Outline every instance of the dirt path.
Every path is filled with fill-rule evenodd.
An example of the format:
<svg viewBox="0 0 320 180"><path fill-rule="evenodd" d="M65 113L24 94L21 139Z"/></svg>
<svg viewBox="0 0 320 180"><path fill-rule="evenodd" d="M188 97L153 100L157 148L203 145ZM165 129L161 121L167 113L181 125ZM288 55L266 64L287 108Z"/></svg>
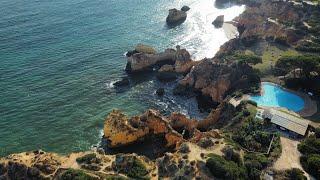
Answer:
<svg viewBox="0 0 320 180"><path fill-rule="evenodd" d="M300 158L301 154L298 150L297 147L300 141L289 139L286 137L280 137L282 148L282 153L279 159L277 160L273 166L274 169L279 170L285 170L293 168L298 168L304 171L304 172L308 179L314 179L305 172L302 167L300 163Z"/></svg>
<svg viewBox="0 0 320 180"><path fill-rule="evenodd" d="M299 141L292 140L285 137L280 137L282 148L282 153L279 159L275 162L274 167L277 170L283 170L287 169L296 168L302 169L300 162L300 157L301 155L297 148Z"/></svg>

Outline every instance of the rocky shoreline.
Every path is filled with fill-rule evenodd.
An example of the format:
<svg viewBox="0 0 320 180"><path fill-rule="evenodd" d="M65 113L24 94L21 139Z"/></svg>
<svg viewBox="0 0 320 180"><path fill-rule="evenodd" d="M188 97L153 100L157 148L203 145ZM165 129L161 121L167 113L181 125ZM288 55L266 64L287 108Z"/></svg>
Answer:
<svg viewBox="0 0 320 180"><path fill-rule="evenodd" d="M74 177L85 177L85 179L156 179L160 178L177 179L211 179L215 177L210 169L211 165L207 160L214 157L211 153L220 155L227 159L230 154L237 156L246 152L240 148L230 148L234 145L226 145L231 133L243 122L234 120L234 117L242 115L244 120L251 115L245 104L235 107L228 103L229 98L235 91L248 92L254 92L260 82L260 78L253 68L251 62L238 60L240 56L236 52L255 43L260 40L284 44L290 46L295 46L307 36L289 27L269 21L270 18L279 21L291 21L298 24L305 12L296 8L292 3L279 1L275 2L267 1L258 2L246 1L237 1L237 3L247 3L247 9L234 21L239 33L239 37L229 41L222 46L216 56L198 61L192 60L190 53L179 46L174 49L167 49L162 52L155 51L152 47L145 45L139 45L133 50L128 52L126 70L128 76L149 71L156 71L159 81L176 81L175 95L185 95L191 93L195 94L200 105L210 112L208 116L202 120L191 119L180 113L173 113L169 116L163 116L159 111L150 109L138 116L128 117L119 110L113 110L105 120L103 142L98 149L86 152L74 153L66 156L40 151L28 152L10 155L0 159L0 179L74 179ZM123 87L129 83L126 78L114 85ZM137 152L127 147L133 146L142 146ZM272 153L277 152L277 147L272 147ZM270 155L270 160L278 155ZM107 153L114 148L114 153ZM217 130L223 127L224 132ZM122 148L127 148L124 154ZM179 75L182 79L176 79ZM228 129L231 125L234 129ZM240 167L239 164L232 167ZM167 90L163 89L160 94ZM151 143L142 144L147 141Z"/></svg>

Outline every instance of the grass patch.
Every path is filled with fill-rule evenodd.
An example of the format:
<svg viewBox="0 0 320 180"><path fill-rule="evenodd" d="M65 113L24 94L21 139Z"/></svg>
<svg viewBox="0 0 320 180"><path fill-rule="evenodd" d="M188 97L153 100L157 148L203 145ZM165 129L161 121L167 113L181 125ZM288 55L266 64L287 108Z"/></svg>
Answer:
<svg viewBox="0 0 320 180"><path fill-rule="evenodd" d="M255 68L261 71L261 75L266 76L264 75L272 74L272 69L278 59L283 56L288 56L288 55L292 56L293 55L299 55L299 54L296 50L288 48L279 49L277 46L269 45L263 50L261 57L262 57L262 63L254 65L254 69Z"/></svg>

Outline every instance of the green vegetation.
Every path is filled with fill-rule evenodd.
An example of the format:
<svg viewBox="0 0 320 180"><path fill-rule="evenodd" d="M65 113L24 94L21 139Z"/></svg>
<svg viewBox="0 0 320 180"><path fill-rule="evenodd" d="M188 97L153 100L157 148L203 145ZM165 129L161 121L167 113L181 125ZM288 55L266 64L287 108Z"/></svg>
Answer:
<svg viewBox="0 0 320 180"><path fill-rule="evenodd" d="M68 170L62 173L59 179L64 180L97 180L98 178L91 176L87 174L82 170L70 169L68 169Z"/></svg>
<svg viewBox="0 0 320 180"><path fill-rule="evenodd" d="M114 170L117 172L124 174L129 177L131 178L144 180L146 179L150 179L149 175L148 177L149 172L147 169L146 165L138 158L134 156L126 157L117 156L114 164L112 165Z"/></svg>
<svg viewBox="0 0 320 180"><path fill-rule="evenodd" d="M103 178L106 180L126 180L129 179L118 175L107 175L107 176Z"/></svg>
<svg viewBox="0 0 320 180"><path fill-rule="evenodd" d="M133 161L133 164L131 168L129 169L128 170L125 174L129 177L139 179L149 179L149 177L146 177L148 173L148 172L145 165L138 159L135 159L135 161Z"/></svg>
<svg viewBox="0 0 320 180"><path fill-rule="evenodd" d="M259 70L263 76L265 76L269 74L273 74L272 69L278 59L283 56L291 56L300 54L296 51L290 48L281 48L281 49L276 46L271 45L269 46L268 46L263 50L261 55L262 59L262 63L255 65L254 68L259 69Z"/></svg>
<svg viewBox="0 0 320 180"><path fill-rule="evenodd" d="M287 170L285 171L285 175L288 179L297 180L306 180L307 178L308 177L304 176L304 172L301 170L297 168L292 168L294 169Z"/></svg>
<svg viewBox="0 0 320 180"><path fill-rule="evenodd" d="M260 180L261 173L263 169L267 168L268 166L272 164L271 160L267 156L263 154L253 153L245 153L244 160L238 151L236 151L230 147L228 147L222 151L225 153L223 157L213 154L209 154L206 163L206 165L210 171L215 177L223 179L245 179Z"/></svg>
<svg viewBox="0 0 320 180"><path fill-rule="evenodd" d="M288 170L283 171L279 171L275 172L274 177L274 179L278 179L291 180L307 180L307 177L305 176L303 171L297 168L293 168Z"/></svg>
<svg viewBox="0 0 320 180"><path fill-rule="evenodd" d="M245 162L245 166L247 170L248 175L250 178L251 179L260 179L260 175L262 170L271 164L271 160L268 159L265 155L261 154L252 153L248 153L244 155Z"/></svg>
<svg viewBox="0 0 320 180"><path fill-rule="evenodd" d="M257 103L255 101L251 100L243 100L242 103L249 104L254 106L257 107Z"/></svg>
<svg viewBox="0 0 320 180"><path fill-rule="evenodd" d="M234 58L240 63L248 64L252 65L256 65L257 64L262 63L262 58L254 54L242 54L238 53L234 55Z"/></svg>
<svg viewBox="0 0 320 180"><path fill-rule="evenodd" d="M296 50L301 51L316 53L320 53L320 44L318 43L306 41L307 42L302 42L297 45Z"/></svg>
<svg viewBox="0 0 320 180"><path fill-rule="evenodd" d="M233 161L229 161L222 157L214 154L210 154L208 160L206 161L206 165L210 171L215 177L223 179L238 180L243 179L247 179L246 176L246 172L245 168L241 165L239 165Z"/></svg>
<svg viewBox="0 0 320 180"><path fill-rule="evenodd" d="M299 68L300 69L302 70L300 76L303 76L309 79L310 79L312 71L313 72L318 72L316 73L320 74L320 58L319 56L311 55L300 55L298 56L286 56L281 58L277 61L276 66L282 73L289 73L289 72Z"/></svg>
<svg viewBox="0 0 320 180"><path fill-rule="evenodd" d="M242 97L243 95L244 94L240 91L235 91L232 95L233 97L238 98Z"/></svg>
<svg viewBox="0 0 320 180"><path fill-rule="evenodd" d="M249 118L242 126L232 137L233 140L238 143L243 147L250 151L259 152L260 152L264 153L268 151L269 145L273 136L273 135L277 137L277 135L264 131L264 125L262 122Z"/></svg>
<svg viewBox="0 0 320 180"><path fill-rule="evenodd" d="M254 118L257 111L257 106L253 105L248 101L242 101L237 108L237 113L231 121L230 125L226 127L224 131L226 135L225 138L229 144L235 147L243 149L245 153L243 158L241 158L235 153L230 152L230 150L224 152L225 154L224 159L228 161L232 161L238 165L240 169L245 169L247 179L260 179L261 171L271 165L273 161L279 157L281 153L281 147L279 135L269 132L268 131L269 124L255 119ZM268 150L271 141L273 135L275 137L271 146L269 154L266 153Z"/></svg>
<svg viewBox="0 0 320 180"><path fill-rule="evenodd" d="M316 129L315 131L315 135L307 138L298 145L298 149L303 155L300 160L302 165L305 170L306 171L312 175L317 179L319 179L320 177L320 140L319 135L320 129Z"/></svg>
<svg viewBox="0 0 320 180"><path fill-rule="evenodd" d="M286 76L285 81L285 83L288 88L295 89L300 89L302 88L308 91L312 92L316 95L320 96L320 57L316 55L300 55L298 56L286 56L279 59L276 64L277 74L280 75L285 75L289 73L292 75L290 76Z"/></svg>
<svg viewBox="0 0 320 180"><path fill-rule="evenodd" d="M99 161L98 158L97 158L95 153L89 153L91 154L87 154L81 157L79 157L75 160L79 163L91 164L93 160L94 161Z"/></svg>

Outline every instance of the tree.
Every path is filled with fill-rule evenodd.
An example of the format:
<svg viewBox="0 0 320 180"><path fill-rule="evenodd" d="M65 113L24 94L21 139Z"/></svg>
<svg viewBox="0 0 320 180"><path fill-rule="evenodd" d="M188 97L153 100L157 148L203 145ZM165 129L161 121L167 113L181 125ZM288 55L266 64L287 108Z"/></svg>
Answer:
<svg viewBox="0 0 320 180"><path fill-rule="evenodd" d="M210 171L215 177L223 179L237 180L240 179L246 179L246 174L245 170L243 166L238 166L235 162L231 161L228 161L222 157L214 154L211 154L209 158L206 162L206 165Z"/></svg>
<svg viewBox="0 0 320 180"><path fill-rule="evenodd" d="M312 174L317 179L319 179L320 177L320 155L318 154L312 154L307 157L307 168L311 175Z"/></svg>
<svg viewBox="0 0 320 180"><path fill-rule="evenodd" d="M301 69L302 74L300 75L309 79L310 77L311 72L320 72L319 65L320 67L320 58L319 56L311 55L300 55L298 56L285 56L279 59L276 63L276 67L282 70L283 72L288 73L293 70L297 69L297 68Z"/></svg>
<svg viewBox="0 0 320 180"><path fill-rule="evenodd" d="M239 63L244 64L256 65L257 64L262 63L262 58L254 54L236 54L234 57L237 59Z"/></svg>

